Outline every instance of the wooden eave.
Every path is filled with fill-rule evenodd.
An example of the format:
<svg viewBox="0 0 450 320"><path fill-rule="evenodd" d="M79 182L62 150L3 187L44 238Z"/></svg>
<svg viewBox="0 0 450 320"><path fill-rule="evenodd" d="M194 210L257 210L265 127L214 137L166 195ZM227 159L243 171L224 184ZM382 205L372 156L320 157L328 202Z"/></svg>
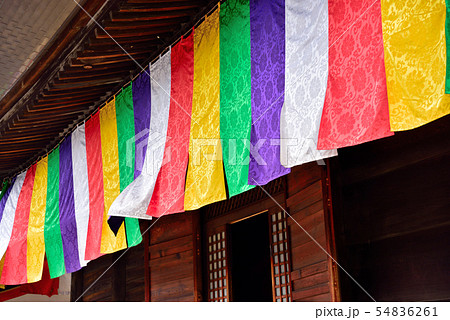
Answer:
<svg viewBox="0 0 450 320"><path fill-rule="evenodd" d="M98 109L103 103L141 71L141 66L145 66L182 35L192 29L199 20L213 8L217 1L205 0L181 0L177 1L157 0L87 0L82 4L85 11L79 9L55 36L48 48L0 101L0 179L11 177L35 162L53 148L77 125ZM89 18L88 12L100 25ZM109 34L104 32L103 27ZM116 40L122 48L117 45Z"/></svg>

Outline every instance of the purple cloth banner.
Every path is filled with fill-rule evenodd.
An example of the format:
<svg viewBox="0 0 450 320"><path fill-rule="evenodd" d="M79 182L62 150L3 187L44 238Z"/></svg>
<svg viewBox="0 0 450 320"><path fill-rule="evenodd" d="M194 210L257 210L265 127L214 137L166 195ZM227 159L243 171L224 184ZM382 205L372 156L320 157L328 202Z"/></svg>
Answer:
<svg viewBox="0 0 450 320"><path fill-rule="evenodd" d="M0 201L0 221L2 220L3 214L4 209L8 198L14 184L16 178L14 177L9 185L7 190L4 195Z"/></svg>
<svg viewBox="0 0 450 320"><path fill-rule="evenodd" d="M143 72L133 81L132 86L135 132L135 167L134 178L136 179L141 173L147 147L146 145L147 139L149 131L151 110L151 91L150 72L149 67L145 67L145 72Z"/></svg>
<svg viewBox="0 0 450 320"><path fill-rule="evenodd" d="M73 175L71 141L71 134L65 139L60 146L60 165L59 194L59 201L60 223L61 232L63 247L65 265L67 273L75 272L81 268L79 260L78 248L77 229L75 214L73 179Z"/></svg>
<svg viewBox="0 0 450 320"><path fill-rule="evenodd" d="M284 102L285 68L285 0L250 0L251 51L251 99L252 117L249 177L248 184L253 185L263 185L281 176L288 174L291 171L280 164L280 114Z"/></svg>

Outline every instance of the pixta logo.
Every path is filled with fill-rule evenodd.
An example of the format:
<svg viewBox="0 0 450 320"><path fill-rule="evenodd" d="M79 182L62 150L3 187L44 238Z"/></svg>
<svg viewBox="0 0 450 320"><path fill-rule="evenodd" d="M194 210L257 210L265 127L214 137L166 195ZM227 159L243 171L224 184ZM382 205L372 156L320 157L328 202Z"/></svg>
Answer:
<svg viewBox="0 0 450 320"><path fill-rule="evenodd" d="M294 156L308 155L311 160L317 159L318 165L324 165L325 163L321 158L321 156L313 139L304 139L301 145L296 139L260 139L253 143L248 139L206 139L196 138L190 140L190 153L189 160L191 165L196 166L200 165L205 161L220 161L225 160L228 165L239 166L248 165L251 157L260 166L266 166L267 163L261 153L262 150L268 146L275 146L279 148L281 162L286 163L282 160L288 159L292 160ZM156 169L170 162L172 158L170 147L164 149L171 137L168 137L159 132L146 129L137 134L133 137L127 140L126 145L127 154L126 165L130 167L134 165L137 171L149 174L153 174L159 170ZM248 151L248 156L244 157L238 155L243 154L242 150ZM222 154L224 144L226 144L226 154Z"/></svg>

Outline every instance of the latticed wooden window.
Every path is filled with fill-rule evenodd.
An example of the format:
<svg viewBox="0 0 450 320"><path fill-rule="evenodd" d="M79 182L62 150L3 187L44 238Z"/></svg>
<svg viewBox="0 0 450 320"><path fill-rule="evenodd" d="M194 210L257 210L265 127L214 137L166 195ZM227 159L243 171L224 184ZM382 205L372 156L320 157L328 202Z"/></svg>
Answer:
<svg viewBox="0 0 450 320"><path fill-rule="evenodd" d="M208 280L209 284L208 287L208 300L215 302L225 302L229 301L229 276L227 270L226 236L226 231L220 231L208 236Z"/></svg>
<svg viewBox="0 0 450 320"><path fill-rule="evenodd" d="M243 280L235 274L230 274L232 260L237 258L234 247L240 243L232 243L231 235L237 236L232 231L232 226L257 215L249 215L241 217L236 215L228 219L224 219L215 225L207 226L206 239L206 247L207 287L208 291L207 300L210 301L221 302L232 301L236 299L242 299L241 291L238 298L237 297L238 293L233 290L242 290L241 282L233 283L234 282ZM270 245L270 252L268 252L266 257L269 261L266 267L270 269L268 276L271 277L272 286L271 299L275 302L283 302L292 301L292 292L290 272L291 271L290 260L290 248L286 214L282 211L272 208L259 214L266 215L267 223L265 229L265 233L271 240L265 243ZM244 294L251 295L251 287L247 288L250 292ZM255 264L255 268L264 266ZM232 264L235 266L236 261ZM233 229L235 233L237 229Z"/></svg>
<svg viewBox="0 0 450 320"><path fill-rule="evenodd" d="M271 243L272 265L273 296L275 302L283 302L292 301L291 291L289 245L288 237L287 220L285 212L281 211L276 211L269 214L271 233Z"/></svg>

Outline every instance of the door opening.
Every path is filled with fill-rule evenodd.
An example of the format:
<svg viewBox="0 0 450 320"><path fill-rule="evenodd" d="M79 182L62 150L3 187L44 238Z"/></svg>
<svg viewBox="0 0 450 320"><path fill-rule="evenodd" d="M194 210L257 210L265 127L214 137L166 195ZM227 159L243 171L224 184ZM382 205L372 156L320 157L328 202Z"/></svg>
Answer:
<svg viewBox="0 0 450 320"><path fill-rule="evenodd" d="M231 249L231 271L232 301L243 302L273 302L270 246L268 216L266 212L238 222L231 224L229 229L230 233Z"/></svg>

